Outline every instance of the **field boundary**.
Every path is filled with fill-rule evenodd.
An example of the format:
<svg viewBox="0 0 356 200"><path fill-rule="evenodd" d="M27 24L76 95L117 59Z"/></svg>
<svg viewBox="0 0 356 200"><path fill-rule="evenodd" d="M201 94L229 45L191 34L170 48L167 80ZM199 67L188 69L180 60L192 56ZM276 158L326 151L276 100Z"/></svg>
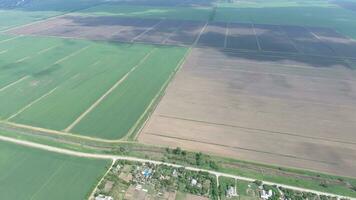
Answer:
<svg viewBox="0 0 356 200"><path fill-rule="evenodd" d="M140 65L144 63L147 59L156 49L153 49L143 57L136 65L132 67L130 71L128 72L119 80L110 88L85 111L71 124L66 128L65 127L64 132L68 132L72 130L82 119L86 117L86 115L90 113L93 110L109 95L123 82L124 82L131 73L137 69Z"/></svg>
<svg viewBox="0 0 356 200"><path fill-rule="evenodd" d="M29 78L28 74L27 76L25 76L11 83L8 83L10 84L3 86L5 87L0 88L0 92L4 91L9 88L13 86L14 85L15 85L20 82Z"/></svg>
<svg viewBox="0 0 356 200"><path fill-rule="evenodd" d="M290 158L299 160L304 161L309 161L317 163L328 164L333 165L337 165L337 163L335 162L326 162L328 161L310 159L297 156L291 154L275 153L261 150L249 148L241 147L237 146L227 145L211 142L202 141L200 140L192 139L181 137L170 136L158 133L149 132L145 132L145 134L152 135L164 138L168 138L172 139L185 141L190 142L215 146L227 148L231 149L240 150L270 155L274 156L278 156L286 158Z"/></svg>
<svg viewBox="0 0 356 200"><path fill-rule="evenodd" d="M20 36L32 37L45 38L43 37L50 38L56 38L78 40L86 41L109 42L107 43L113 42L111 43L119 42L125 44L141 44L148 45L157 46L168 47L166 46L173 47L189 47L192 45L186 44L163 44L160 42L146 42L136 41L132 42L119 39L90 39L82 37L74 36L76 37L62 36L45 35L31 34L25 34L27 35L22 35ZM128 30L126 29L120 29L123 30ZM120 31L117 32L120 33Z"/></svg>
<svg viewBox="0 0 356 200"><path fill-rule="evenodd" d="M160 20L156 23L142 32L137 35L132 39L131 40L130 42L133 42L138 39L144 35L148 32L152 30L153 30L165 20L163 19Z"/></svg>
<svg viewBox="0 0 356 200"><path fill-rule="evenodd" d="M260 53L260 55L271 57L284 58L289 58L285 56L300 56L304 57L305 56L310 57L314 57L330 59L330 58L339 59L347 59L356 60L356 57L338 56L329 56L314 54L304 54L293 52L284 52L278 51L262 50L260 51L244 49L222 48L216 47L211 47L204 45L198 45L198 46L194 48L200 48L216 50L221 50L225 52L234 54L245 53ZM268 53L275 54L275 55L262 54L264 53Z"/></svg>
<svg viewBox="0 0 356 200"><path fill-rule="evenodd" d="M337 54L334 49L322 40L319 35L314 32L315 31L309 30L311 29L305 26L303 28L312 35L323 45L330 50L335 54Z"/></svg>
<svg viewBox="0 0 356 200"><path fill-rule="evenodd" d="M166 44L167 41L176 33L181 30L182 30L182 26L183 27L185 22L183 22L177 27L176 28L176 29L168 34L168 36L164 38L160 44Z"/></svg>
<svg viewBox="0 0 356 200"><path fill-rule="evenodd" d="M295 102L305 103L317 105L330 106L328 107L342 108L354 110L356 110L356 107L350 105L340 104L335 104L318 102L311 100L293 99L288 99L288 101ZM232 89L232 91L236 91L239 93L236 93L237 95L249 97L273 100L274 101L283 101L283 98L278 97L274 97L261 95L252 95L245 92L246 93L241 93L242 90L240 89Z"/></svg>
<svg viewBox="0 0 356 200"><path fill-rule="evenodd" d="M62 45L60 43L59 45L55 45L51 47L49 47L45 49L41 50L38 52L36 53L39 55L40 55L51 50L60 46Z"/></svg>
<svg viewBox="0 0 356 200"><path fill-rule="evenodd" d="M58 44L60 45L56 45L40 50L36 53L34 55L26 56L15 61L14 63L17 64L29 59L35 58L35 57L40 55L44 53L52 50L56 48L57 47L62 46L62 44ZM7 52L7 50L3 51L6 52ZM3 53L1 52L0 52L1 55ZM51 66L54 64L49 65Z"/></svg>
<svg viewBox="0 0 356 200"><path fill-rule="evenodd" d="M201 36L205 31L209 23L209 21L206 21L206 22L195 39L194 43L191 45L192 47L197 46L198 43L201 37Z"/></svg>
<svg viewBox="0 0 356 200"><path fill-rule="evenodd" d="M41 192L47 185L47 184L51 182L52 180L60 171L65 165L65 163L63 163L53 172L55 173L52 173L49 177L41 186L37 191L32 194L30 200L33 200L39 192Z"/></svg>
<svg viewBox="0 0 356 200"><path fill-rule="evenodd" d="M105 178L109 173L111 169L112 169L115 164L116 160L114 159L112 159L112 162L110 166L103 176L102 177L98 182L90 194L88 198L88 200L93 200L94 198L95 192L99 186Z"/></svg>
<svg viewBox="0 0 356 200"><path fill-rule="evenodd" d="M145 125L149 120L158 104L165 94L165 90L169 85L175 76L175 75L181 68L184 64L186 60L186 58L190 55L192 48L189 48L183 57L178 63L175 69L170 75L166 81L162 86L159 91L156 95L151 101L149 105L144 112L136 122L135 124L129 131L122 139L129 140L127 141L132 140L136 141L139 136ZM146 116L146 118L142 123L142 121Z"/></svg>
<svg viewBox="0 0 356 200"><path fill-rule="evenodd" d="M315 67L307 66L292 64L281 64L275 63L277 64L267 64L270 65L282 67L290 67L302 69L316 69ZM279 56L271 55L265 55L261 54L263 55L254 55L258 57L260 56L263 57L263 56L267 57L283 59L288 59L288 57ZM256 64L255 62L247 61L243 61L235 60L234 62L238 63L255 64ZM208 57L210 58L214 58L218 60L224 59L224 57L218 56L213 57L213 56ZM333 69L327 68L316 68L319 70L331 71ZM343 60L339 60L339 64L348 64ZM244 53L250 53L248 52L234 52L235 54ZM200 57L204 57L204 55L200 55ZM226 66L232 66L230 65L223 65ZM202 49L201 47L200 49Z"/></svg>
<svg viewBox="0 0 356 200"><path fill-rule="evenodd" d="M58 135L70 137L80 139L91 141L94 141L106 143L119 143L128 142L128 143L131 141L124 141L120 139L118 140L109 140L105 139L97 138L86 136L66 132L55 130L39 127L32 126L8 121L0 120L0 127L2 124L13 128L19 128L32 131L36 131L47 134Z"/></svg>
<svg viewBox="0 0 356 200"><path fill-rule="evenodd" d="M58 87L55 87L55 88L46 93L38 98L31 102L27 105L22 108L5 120L8 121L14 118L31 107L33 105L45 98L54 92Z"/></svg>
<svg viewBox="0 0 356 200"><path fill-rule="evenodd" d="M219 123L206 121L199 120L186 118L177 117L165 115L159 115L159 117L171 119L181 120L184 121L189 121L204 124L208 124L213 125L222 126L234 128L244 129L248 130L264 132L264 134L271 134L286 135L295 137L299 137L309 139L318 140L336 143L348 144L352 145L356 145L356 142L341 140L329 138L314 137L312 136L300 135L295 133L267 130L255 128L252 128L241 126L230 124Z"/></svg>
<svg viewBox="0 0 356 200"><path fill-rule="evenodd" d="M229 33L229 27L230 23L226 23L225 30L224 45L224 49L226 49L228 41Z"/></svg>
<svg viewBox="0 0 356 200"><path fill-rule="evenodd" d="M252 27L255 37L258 48L258 51L263 51L261 47L261 45L256 31L254 23L251 23Z"/></svg>
<svg viewBox="0 0 356 200"><path fill-rule="evenodd" d="M19 59L14 62L16 63L20 63L32 57L30 56L26 56L24 57Z"/></svg>
<svg viewBox="0 0 356 200"><path fill-rule="evenodd" d="M1 39L0 44L3 43L13 40L17 39L18 38L23 37L23 35L17 35L11 38L8 38L4 40L2 40ZM0 33L1 33L1 32L0 31Z"/></svg>
<svg viewBox="0 0 356 200"><path fill-rule="evenodd" d="M348 79L342 79L323 77L312 76L300 75L296 75L284 73L263 72L259 72L250 70L238 69L234 69L232 65L224 65L220 66L212 65L205 65L207 66L203 66L208 70L216 70L216 67L219 67L220 70L227 71L231 71L245 73L257 74L272 75L282 76L289 77L299 78L304 77L312 79L320 79L337 81L341 81L345 82L356 83L356 81ZM276 66L279 66L277 64L270 67ZM240 64L243 64L248 62L244 62ZM271 66L266 65L264 65L269 67ZM247 63L250 64L254 64L252 63ZM308 69L310 68L306 68L304 69ZM236 63L239 64L239 62ZM287 66L289 65L284 65Z"/></svg>
<svg viewBox="0 0 356 200"><path fill-rule="evenodd" d="M286 32L282 29L281 25L277 25L279 32L285 36L288 40L288 42L290 42L297 52L302 55L305 53L299 49L296 44Z"/></svg>
<svg viewBox="0 0 356 200"><path fill-rule="evenodd" d="M66 56L58 60L54 63L51 65L51 66L59 64L70 58L79 54L84 51L90 47L90 45L88 45L86 46L81 48Z"/></svg>

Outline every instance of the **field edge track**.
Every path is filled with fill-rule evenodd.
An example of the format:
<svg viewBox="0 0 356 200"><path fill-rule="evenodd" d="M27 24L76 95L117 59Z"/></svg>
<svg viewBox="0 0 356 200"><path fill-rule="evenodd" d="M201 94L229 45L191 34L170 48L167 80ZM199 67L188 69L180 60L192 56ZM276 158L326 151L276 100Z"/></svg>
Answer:
<svg viewBox="0 0 356 200"><path fill-rule="evenodd" d="M189 48L183 56L178 63L175 68L161 87L157 94L155 96L151 101L149 105L129 131L122 139L121 137L122 140L131 141L137 141L137 139L141 132L152 115L163 97L164 97L166 89L168 88L170 83L171 83L175 76L179 71L184 64L187 58L190 54L193 48Z"/></svg>
<svg viewBox="0 0 356 200"><path fill-rule="evenodd" d="M76 119L66 128L62 131L66 132L70 132L73 128L80 123L82 119L83 119L98 106L100 105L102 101L103 101L119 86L129 77L131 73L132 73L148 59L156 49L154 48L149 52L135 65L121 78L112 86L100 97L87 109Z"/></svg>

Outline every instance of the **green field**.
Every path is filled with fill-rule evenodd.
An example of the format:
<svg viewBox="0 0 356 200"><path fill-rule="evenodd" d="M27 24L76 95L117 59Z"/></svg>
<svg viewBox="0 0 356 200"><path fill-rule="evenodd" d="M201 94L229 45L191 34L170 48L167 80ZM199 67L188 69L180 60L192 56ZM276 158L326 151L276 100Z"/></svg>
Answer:
<svg viewBox="0 0 356 200"><path fill-rule="evenodd" d="M216 21L249 23L264 24L289 25L310 26L326 27L334 29L350 37L356 38L356 12L339 6L330 2L321 0L292 0L288 1L280 0L267 1L259 0L254 0L252 1L240 1L237 3L219 3L214 20Z"/></svg>
<svg viewBox="0 0 356 200"><path fill-rule="evenodd" d="M89 7L105 2L104 0L45 0L47 1L39 0L32 0L31 2L24 5L17 9L28 11L50 11L67 12L79 10L88 8Z"/></svg>
<svg viewBox="0 0 356 200"><path fill-rule="evenodd" d="M137 44L118 44L102 42L93 42L82 40L67 40L56 38L19 37L1 35L0 40L0 69L0 120L60 131L64 130L69 132L87 136L109 139L117 139L125 136L128 132L138 121L151 104L152 100L160 93L163 86L177 67L187 50L186 48L174 47L159 47ZM87 114L82 115L99 100L98 106L93 107ZM83 115L81 120L74 122ZM101 99L106 94L105 98Z"/></svg>
<svg viewBox="0 0 356 200"><path fill-rule="evenodd" d="M101 137L112 139L125 136L144 112L163 85L167 80L169 76L177 66L179 62L184 55L186 50L181 48L162 47L154 50L154 51L143 64L139 66L137 70L131 75L104 101L92 112L77 125L73 130L74 133L80 133L92 136L96 136L99 132Z"/></svg>
<svg viewBox="0 0 356 200"><path fill-rule="evenodd" d="M204 21L208 20L211 13L212 9L211 7L167 7L159 6L155 7L151 6L142 6L136 5L138 6L126 5L115 5L105 4L107 5L102 5L90 8L79 12L83 14L94 15L109 16L132 17L144 18L163 19L169 19L192 20L199 20Z"/></svg>
<svg viewBox="0 0 356 200"><path fill-rule="evenodd" d="M33 11L13 10L1 10L0 8L0 31L3 30L9 29L9 28L17 26L26 24L31 22L40 20L48 18L62 13L55 11Z"/></svg>
<svg viewBox="0 0 356 200"><path fill-rule="evenodd" d="M99 0L48 0L44 1L40 0L33 0L31 1L17 6L12 4L8 6L0 4L0 31L8 29L14 27L27 24L35 21L42 20L59 15L62 15L66 13L88 8L99 4L103 2Z"/></svg>
<svg viewBox="0 0 356 200"><path fill-rule="evenodd" d="M0 193L2 199L11 199L22 200L34 199L39 200L43 199L60 200L64 199L73 200L85 199L88 197L98 181L105 172L111 161L85 159L67 156L29 148L11 144L10 143L0 142Z"/></svg>

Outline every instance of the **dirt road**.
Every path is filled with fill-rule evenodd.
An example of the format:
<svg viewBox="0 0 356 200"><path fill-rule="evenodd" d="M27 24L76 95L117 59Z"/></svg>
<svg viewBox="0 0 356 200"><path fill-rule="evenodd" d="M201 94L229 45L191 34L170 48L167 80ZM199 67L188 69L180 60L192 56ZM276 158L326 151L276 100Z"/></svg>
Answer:
<svg viewBox="0 0 356 200"><path fill-rule="evenodd" d="M55 147L37 143L26 141L21 140L3 136L0 136L1 141L9 142L29 147L48 151L73 156L89 158L96 159L107 159L115 161L118 160L124 160L137 162L157 164L157 165L162 164L178 168L184 167L188 170L195 171L202 171L207 172L216 176L220 178L220 176L233 178L238 180L249 181L254 181L255 179L224 173L219 172L215 171L202 169L194 167L188 167L181 165L152 160L143 159L139 158L122 156L111 155L101 154L86 153L69 150ZM354 200L356 200L356 198L352 198L339 195L336 195L328 193L296 187L291 186L267 181L263 181L263 183L271 185L275 185L290 189L299 191L310 192L320 195L336 196L339 198L348 198Z"/></svg>

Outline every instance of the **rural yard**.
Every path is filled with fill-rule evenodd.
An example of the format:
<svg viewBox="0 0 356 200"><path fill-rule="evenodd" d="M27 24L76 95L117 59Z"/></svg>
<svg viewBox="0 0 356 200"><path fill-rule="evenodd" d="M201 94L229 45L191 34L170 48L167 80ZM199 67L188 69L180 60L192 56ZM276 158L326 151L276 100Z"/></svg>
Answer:
<svg viewBox="0 0 356 200"><path fill-rule="evenodd" d="M27 199L53 199L91 199L95 200L130 199L167 199L171 200L196 199L265 199L312 199L316 200L335 199L329 194L356 197L356 2L351 0L109 0L2 0L0 5L0 192L4 198Z"/></svg>

